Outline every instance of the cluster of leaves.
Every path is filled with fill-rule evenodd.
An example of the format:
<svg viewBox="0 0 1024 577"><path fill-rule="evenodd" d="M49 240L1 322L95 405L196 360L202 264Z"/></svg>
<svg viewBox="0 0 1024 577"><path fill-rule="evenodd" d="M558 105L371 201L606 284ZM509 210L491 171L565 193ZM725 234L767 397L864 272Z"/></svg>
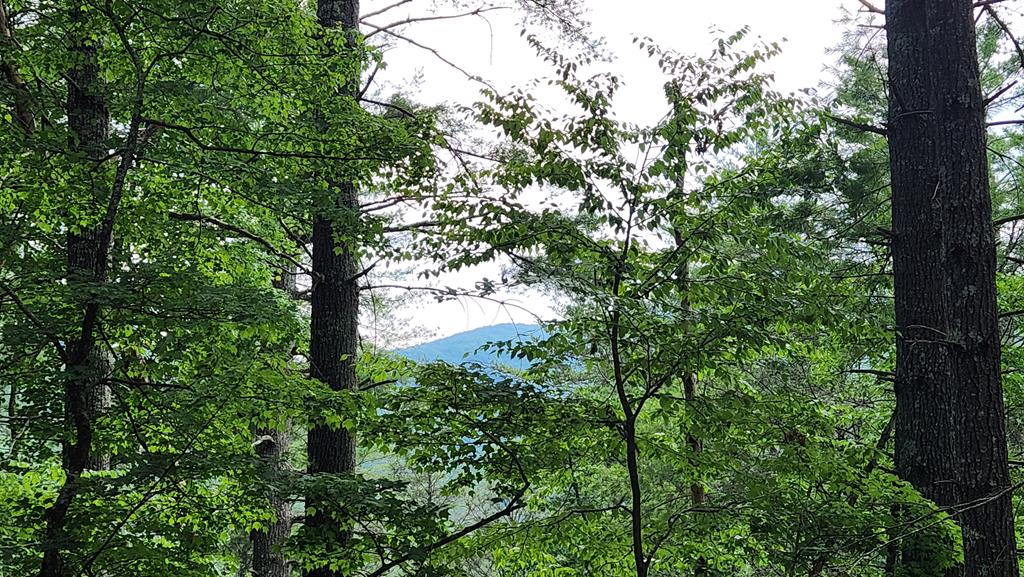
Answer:
<svg viewBox="0 0 1024 577"><path fill-rule="evenodd" d="M101 310L97 344L108 366L98 378L112 393L111 406L95 417L92 450L111 466L84 474L60 544L69 566L84 575L226 575L245 570L245 537L277 521L268 495L282 495L298 513L303 496L337 504L331 535L298 529L282 549L297 571L314 568L369 575L485 575L892 574L891 544L908 537L933 542L940 563L953 564L959 534L951 520L893 475L890 455L892 354L885 142L875 130L884 112L879 70L885 63L875 39L842 63L840 88L827 114L815 103L775 93L762 65L780 51L773 43L748 46L747 29L722 39L705 57L684 56L637 39L665 74L666 117L649 127L622 123L611 110L621 79L601 71L595 43L577 57L527 37L554 75L504 95L488 88L466 117L403 100L366 100L363 79L384 64L382 51L318 24L312 8L296 0L119 1L67 3L0 0L7 20L0 64L30 81L34 129L7 113L0 135L0 375L8 400L0 466L0 574L37 572L49 513L66 478L64 452L74 436L65 408L66 346L77 338L83 301ZM527 360L528 369L412 362L367 349L358 357L361 390L333 391L308 376L308 293L310 221L328 214L368 275L374 261L414 261L423 277L497 260L508 266L506 283L543 288L565 305L539 339L491 343L488 350ZM993 139L995 204L1003 221L1000 296L1006 315L1007 394L1011 408L1021 402L1019 244L1016 222L1020 134L1007 129ZM287 467L275 468L257 453L261 430L301 430L313 422L359 431L362 464L356 474L302 474L301 441L285 450ZM76 150L64 95L68 70L81 65L82 53L53 39L86 37L94 49L110 126L102 160ZM121 178L107 278L95 283L68 274L68 238L101 224ZM1021 97L1003 89L1020 69L993 19L980 33L986 88L1005 109ZM579 4L523 1L529 15L578 36ZM493 150L467 158L448 133L459 123L493 129L501 136ZM365 191L360 210L337 208L331 183L342 179ZM8 74L0 100L16 112L23 94ZM571 112L560 116L536 95L552 89ZM1013 453L1024 447L1021 424L1011 418ZM484 278L471 293L488 298L497 286ZM402 223L400 206L416 213L416 224ZM338 531L352 533L343 548L336 547ZM443 300L463 293L431 288Z"/></svg>

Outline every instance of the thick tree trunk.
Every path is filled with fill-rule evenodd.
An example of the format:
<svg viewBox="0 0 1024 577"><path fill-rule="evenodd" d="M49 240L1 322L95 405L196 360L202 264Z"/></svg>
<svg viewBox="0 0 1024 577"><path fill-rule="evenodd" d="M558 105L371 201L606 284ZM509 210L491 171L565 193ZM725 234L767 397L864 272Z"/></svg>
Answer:
<svg viewBox="0 0 1024 577"><path fill-rule="evenodd" d="M1000 367L1000 357L995 290L995 255L988 181L984 108L979 78L971 0L888 0L886 8L890 78L889 145L891 155L894 271L897 338L896 403L896 460L899 473L929 499L948 509L964 529L965 576L1017 576ZM910 574L936 574L930 568L937 545L911 535L904 540L901 563Z"/></svg>
<svg viewBox="0 0 1024 577"><path fill-rule="evenodd" d="M78 493L81 476L86 470L108 468L108 456L92 454L94 420L109 406L110 395L103 381L109 369L109 358L97 346L99 306L91 297L81 304L84 310L80 333L68 337L64 390L65 410L72 439L64 443L63 456L65 479L54 504L47 511L40 577L63 577L71 573L62 549L67 547L66 526L67 515ZM68 74L67 117L71 133L69 147L72 153L81 155L84 162L95 163L105 156L110 120L100 78L96 47L78 27L85 20L81 8L77 5L71 9L71 20L77 40L72 53L74 60ZM70 231L66 237L68 282L92 287L105 280L110 247L110 235L102 223L92 228ZM99 214L105 214L106 198L111 193L108 182L100 176L103 171L96 171L97 180L93 183L91 203L98 207Z"/></svg>
<svg viewBox="0 0 1024 577"><path fill-rule="evenodd" d="M346 244L352 241L339 239L338 221L341 214L350 223L358 209L358 196L352 182L331 182L336 204L328 210L318 210L314 216L313 233L310 364L312 376L337 391L357 388L355 365L358 343L358 301L357 266L352 247ZM308 471L312 473L351 474L355 471L356 441L354 432L342 427L334 428L322 423L312 425L307 434ZM315 512L306 519L307 528L325 537L324 547L329 551L344 550L351 538L351 530L340 525L344 523L336 506L319 502L312 496L307 499L307 506L315 507ZM328 28L338 26L354 34L358 26L359 0L319 0L316 8L320 25ZM336 577L341 573L324 567L308 572L309 577ZM353 97L359 79L355 79L343 89L341 97Z"/></svg>
<svg viewBox="0 0 1024 577"><path fill-rule="evenodd" d="M74 67L68 76L67 114L71 137L70 148L73 154L81 154L90 168L106 156L110 127L110 116L99 71L96 47L85 38L76 46ZM69 233L66 238L69 285L80 283L87 285L105 282L106 261L110 253L109 239L103 238L102 225L97 223L93 227ZM103 381L108 375L111 364L110 355L94 342L89 342L84 352L81 388L84 408L91 423L109 408L111 400L110 391ZM86 201L93 205L95 214L104 214L106 196L110 195L109 184L104 178L98 178L92 185L91 198ZM109 454L89 454L87 469L100 470L109 468ZM72 20L77 21L83 19L76 8ZM94 333L98 332L98 324L92 328ZM94 174L103 175L102 169ZM93 341L92 335L84 337Z"/></svg>

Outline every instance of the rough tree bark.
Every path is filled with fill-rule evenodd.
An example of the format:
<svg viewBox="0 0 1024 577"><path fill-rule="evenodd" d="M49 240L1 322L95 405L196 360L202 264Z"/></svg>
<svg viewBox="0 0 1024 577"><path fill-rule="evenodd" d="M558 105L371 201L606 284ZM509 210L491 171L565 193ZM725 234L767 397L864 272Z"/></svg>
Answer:
<svg viewBox="0 0 1024 577"><path fill-rule="evenodd" d="M357 387L355 368L358 340L358 301L357 264L351 247L339 238L338 222L341 216L350 221L358 210L358 196L353 182L330 182L335 198L335 206L315 211L313 226L310 363L312 376L336 391L353 390ZM312 425L307 434L308 472L313 473L345 474L355 472L356 440L354 432L341 427L335 428L321 423ZM351 538L351 531L338 527L339 523L332 515L338 509L326 503L319 503L315 496L308 496L307 506L315 507L315 513L307 516L306 527L325 537L327 551L344 550ZM317 13L319 24L326 28L341 27L348 32L349 45L358 26L359 0L318 0ZM319 568L306 573L310 577L339 577L342 573L328 568ZM358 78L343 88L340 98L352 97L357 93Z"/></svg>
<svg viewBox="0 0 1024 577"><path fill-rule="evenodd" d="M109 468L109 457L92 451L95 419L109 406L110 396L104 380L109 370L109 359L97 346L96 335L99 329L99 304L89 290L84 290L83 317L78 334L68 337L65 357L66 373L64 385L65 412L72 439L65 442L63 448L64 482L53 505L47 511L40 577L63 577L71 572L61 548L66 546L66 519L71 506L78 493L82 474L86 471ZM70 132L69 151L91 166L96 165L105 157L110 124L110 115L103 92L96 47L84 30L85 18L81 5L71 7L70 19L73 29L72 65L67 76L67 115ZM68 285L94 286L105 281L111 242L112 215L116 209L115 193L100 171L93 172L96 178L91 187L90 204L103 217L98 224L79 230L73 225L66 237Z"/></svg>
<svg viewBox="0 0 1024 577"><path fill-rule="evenodd" d="M886 4L890 92L888 131L892 180L893 251L897 334L896 408L896 462L899 473L930 500L947 509L962 526L966 564L948 573L971 576L1017 576L1017 566L1008 468L995 291L995 253L988 182L984 105L980 85L971 0L889 0ZM904 540L901 563L908 574L934 575L935 544L913 533Z"/></svg>

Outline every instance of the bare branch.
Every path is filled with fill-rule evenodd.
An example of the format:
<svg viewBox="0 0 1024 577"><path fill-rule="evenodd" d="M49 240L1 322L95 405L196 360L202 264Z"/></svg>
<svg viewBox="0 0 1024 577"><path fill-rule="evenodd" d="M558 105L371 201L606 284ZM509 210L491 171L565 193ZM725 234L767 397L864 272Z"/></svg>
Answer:
<svg viewBox="0 0 1024 577"><path fill-rule="evenodd" d="M1023 69L1024 67L1024 50L1019 42L1006 23L1000 18L995 9L991 7L992 2L988 2L984 4L984 10L997 24L1002 31L1009 37L1015 48L1018 58L1018 62Z"/></svg>
<svg viewBox="0 0 1024 577"><path fill-rule="evenodd" d="M384 33L395 38L402 40L414 46L431 53L440 61L464 75L467 79L478 82L497 92L496 88L482 78L469 72L444 56L436 49L425 45L399 33L392 30L379 29ZM372 28L380 28L372 24L365 23Z"/></svg>
<svg viewBox="0 0 1024 577"><path fill-rule="evenodd" d="M383 232L388 233L407 232L420 229L431 228L441 225L440 221L421 221L404 225L400 225L385 227L383 228Z"/></svg>
<svg viewBox="0 0 1024 577"><path fill-rule="evenodd" d="M987 108L992 103L998 98L1018 84L1018 80L1014 80L998 89L984 99L984 103ZM1023 66L1024 64L1024 54L1021 54L1021 60Z"/></svg>
<svg viewBox="0 0 1024 577"><path fill-rule="evenodd" d="M361 20L379 15L390 10L400 6L411 2L413 0L398 0L398 1L390 5L384 7L380 9L366 14L361 17Z"/></svg>
<svg viewBox="0 0 1024 577"><path fill-rule="evenodd" d="M1024 219L1024 214L1016 214L1012 215L993 220L993 227L999 227L1003 225L1016 222Z"/></svg>
<svg viewBox="0 0 1024 577"><path fill-rule="evenodd" d="M878 7L872 3L868 0L859 0L860 4L864 7L866 12L878 14L885 14L884 10Z"/></svg>
<svg viewBox="0 0 1024 577"><path fill-rule="evenodd" d="M895 380L895 373L889 371L885 371L869 369L851 369L843 371L844 373L853 374L863 374L875 376L882 380L892 381Z"/></svg>
<svg viewBox="0 0 1024 577"><path fill-rule="evenodd" d="M497 10L506 9L506 7L494 6L490 7L479 7L471 11L457 14L410 17L382 26L378 26L361 19L361 23L376 29L365 36L367 39L378 33L386 32L391 29L403 26L407 24L419 22L435 21L456 19L473 16L479 16L486 12Z"/></svg>

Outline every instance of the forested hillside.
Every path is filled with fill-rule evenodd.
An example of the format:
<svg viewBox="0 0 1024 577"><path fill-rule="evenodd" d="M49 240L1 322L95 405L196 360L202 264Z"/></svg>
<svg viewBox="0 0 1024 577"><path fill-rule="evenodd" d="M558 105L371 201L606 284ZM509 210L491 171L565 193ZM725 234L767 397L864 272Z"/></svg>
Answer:
<svg viewBox="0 0 1024 577"><path fill-rule="evenodd" d="M835 0L831 61L803 91L779 87L786 43L763 21L715 34L697 50L616 26L656 73L660 89L643 111L620 104L623 91L646 72L618 65L617 45L595 30L607 6L591 0L0 0L0 577L713 577L1017 577L1024 524L1024 195L1023 5L1015 0ZM487 27L492 38L516 38L517 81L496 66L464 67L460 56L499 50L450 33L436 46L418 32L468 21ZM746 1L665 2L643 18L735 18ZM485 327L460 334L430 332L441 326ZM799 22L802 1L777 7Z"/></svg>
<svg viewBox="0 0 1024 577"><path fill-rule="evenodd" d="M412 346L399 349L396 353L417 362L443 361L452 364L478 363L483 364L497 364L514 367L521 370L527 368L530 364L524 359L515 359L507 355L498 355L489 349L488 344L510 342L516 345L529 344L533 341L545 338L546 334L541 327L534 325L500 324L462 332L457 334Z"/></svg>

